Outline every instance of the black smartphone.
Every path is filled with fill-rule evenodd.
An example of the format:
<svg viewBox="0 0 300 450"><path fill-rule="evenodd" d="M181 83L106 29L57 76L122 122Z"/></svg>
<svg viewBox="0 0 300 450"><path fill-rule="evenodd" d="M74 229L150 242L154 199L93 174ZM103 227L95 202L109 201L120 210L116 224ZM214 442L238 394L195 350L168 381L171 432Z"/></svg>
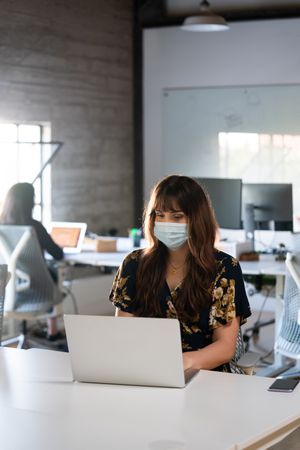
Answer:
<svg viewBox="0 0 300 450"><path fill-rule="evenodd" d="M295 379L282 379L278 378L280 379L276 379L274 383L273 383L269 386L268 391L281 392L292 392L299 382L299 380Z"/></svg>

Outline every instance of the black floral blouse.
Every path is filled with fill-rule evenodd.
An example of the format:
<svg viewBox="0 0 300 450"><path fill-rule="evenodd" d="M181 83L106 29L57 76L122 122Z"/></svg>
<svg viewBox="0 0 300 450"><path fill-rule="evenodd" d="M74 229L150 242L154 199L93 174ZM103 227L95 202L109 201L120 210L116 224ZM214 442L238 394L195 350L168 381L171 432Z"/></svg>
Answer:
<svg viewBox="0 0 300 450"><path fill-rule="evenodd" d="M212 304L200 312L200 317L197 321L189 322L180 322L182 345L183 351L188 351L197 350L209 345L212 341L212 335L214 329L231 321L236 317L240 317L242 324L251 314L249 303L246 294L242 274L239 263L236 259L229 255L220 251L216 250L215 255L217 270L214 282ZM131 253L125 258L116 275L110 294L110 301L118 308L123 311L134 314L135 312L131 301L135 298L136 292L136 274L142 250L136 250ZM176 303L180 289L180 285L171 292L166 282L165 282L161 299L162 310L165 318L177 318L176 311Z"/></svg>

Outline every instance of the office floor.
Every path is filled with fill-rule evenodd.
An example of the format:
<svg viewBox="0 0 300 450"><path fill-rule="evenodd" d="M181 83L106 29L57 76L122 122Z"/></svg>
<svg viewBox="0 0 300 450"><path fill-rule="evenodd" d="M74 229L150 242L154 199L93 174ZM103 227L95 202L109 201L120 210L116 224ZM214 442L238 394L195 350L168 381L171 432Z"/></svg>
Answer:
<svg viewBox="0 0 300 450"><path fill-rule="evenodd" d="M300 427L297 429L280 442L270 447L268 447L272 450L299 450L300 446Z"/></svg>
<svg viewBox="0 0 300 450"><path fill-rule="evenodd" d="M60 351L68 351L67 343L65 333L63 327L63 323L58 323L60 331L59 332L59 337L53 341L48 339L46 336L47 335L46 330L45 323L41 322L38 322L31 326L28 331L27 348L37 348L53 350Z"/></svg>

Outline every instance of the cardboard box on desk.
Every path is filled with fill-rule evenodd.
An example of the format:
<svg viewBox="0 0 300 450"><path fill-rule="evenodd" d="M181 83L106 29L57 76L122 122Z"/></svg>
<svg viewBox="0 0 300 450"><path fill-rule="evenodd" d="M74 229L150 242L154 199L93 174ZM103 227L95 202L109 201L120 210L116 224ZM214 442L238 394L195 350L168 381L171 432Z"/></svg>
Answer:
<svg viewBox="0 0 300 450"><path fill-rule="evenodd" d="M117 250L117 239L109 237L100 237L95 239L89 238L85 238L83 246L83 250L87 251L104 252L116 252Z"/></svg>

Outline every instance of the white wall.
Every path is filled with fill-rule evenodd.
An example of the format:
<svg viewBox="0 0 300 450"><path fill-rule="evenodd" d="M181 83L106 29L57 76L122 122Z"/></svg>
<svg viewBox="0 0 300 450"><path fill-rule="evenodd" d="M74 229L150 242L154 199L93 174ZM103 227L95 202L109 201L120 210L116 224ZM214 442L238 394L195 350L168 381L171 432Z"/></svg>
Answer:
<svg viewBox="0 0 300 450"><path fill-rule="evenodd" d="M218 33L192 33L184 32L176 27L144 30L144 172L145 176L144 191L146 199L152 185L163 175L162 160L162 88L255 85L286 84L300 83L300 55L298 50L300 42L300 19L233 23L229 31Z"/></svg>

